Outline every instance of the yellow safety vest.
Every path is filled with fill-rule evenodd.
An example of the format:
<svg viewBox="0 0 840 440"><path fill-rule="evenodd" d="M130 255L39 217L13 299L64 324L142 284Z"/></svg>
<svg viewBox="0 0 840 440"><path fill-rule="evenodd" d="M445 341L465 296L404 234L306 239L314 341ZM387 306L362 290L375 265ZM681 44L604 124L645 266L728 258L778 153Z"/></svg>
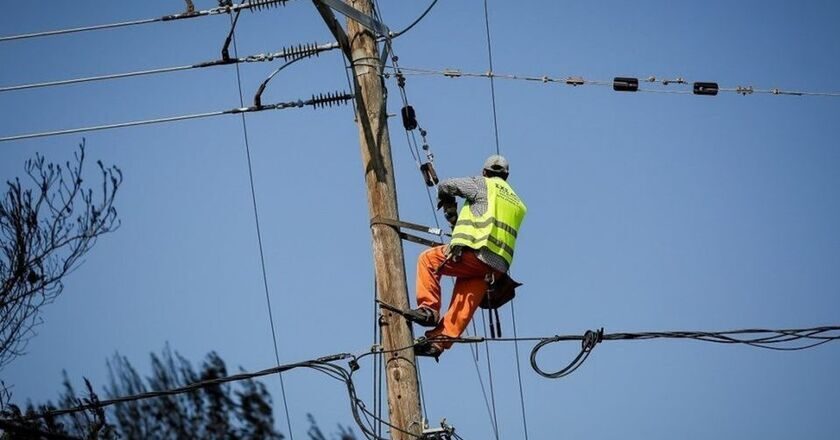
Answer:
<svg viewBox="0 0 840 440"><path fill-rule="evenodd" d="M487 189L488 208L482 216L475 216L472 211L470 203L466 203L461 210L452 236L451 245L468 247L477 250L485 247L505 260L509 266L512 262L518 230L525 216L527 208L506 181L498 177L484 178Z"/></svg>

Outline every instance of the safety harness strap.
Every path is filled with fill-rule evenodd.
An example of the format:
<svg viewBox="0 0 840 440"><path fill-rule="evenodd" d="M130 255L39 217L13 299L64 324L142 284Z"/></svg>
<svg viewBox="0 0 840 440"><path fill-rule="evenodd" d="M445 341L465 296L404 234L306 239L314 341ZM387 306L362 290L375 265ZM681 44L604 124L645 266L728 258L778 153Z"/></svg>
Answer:
<svg viewBox="0 0 840 440"><path fill-rule="evenodd" d="M515 298L515 289L523 284L514 280L506 273L498 276L491 272L484 277L487 284L487 292L478 306L488 311L488 318L491 336L494 339L502 336L501 327L501 322L498 309L510 301Z"/></svg>

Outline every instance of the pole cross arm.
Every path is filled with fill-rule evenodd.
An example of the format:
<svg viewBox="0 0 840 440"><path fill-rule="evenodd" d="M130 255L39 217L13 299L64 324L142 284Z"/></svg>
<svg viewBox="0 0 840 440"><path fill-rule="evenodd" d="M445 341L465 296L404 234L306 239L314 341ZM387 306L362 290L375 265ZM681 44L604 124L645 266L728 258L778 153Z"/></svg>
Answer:
<svg viewBox="0 0 840 440"><path fill-rule="evenodd" d="M440 228L432 227L377 216L371 220L370 225L373 226L378 224L387 225L395 228L402 239L430 247L443 245L444 243L407 233L402 231L401 228L409 229L422 232L441 237L452 235L444 232Z"/></svg>
<svg viewBox="0 0 840 440"><path fill-rule="evenodd" d="M386 43L380 55L380 73L384 68L385 62L390 51L390 45L391 33L389 28L385 24L345 3L341 0L312 0L328 27L340 44L347 59L352 63L353 60L348 37L333 13L333 9L353 20L380 37L384 38Z"/></svg>
<svg viewBox="0 0 840 440"><path fill-rule="evenodd" d="M351 19L357 22L377 35L387 37L390 35L390 31L388 27L374 18L352 7L341 0L312 0L317 4L325 5Z"/></svg>
<svg viewBox="0 0 840 440"><path fill-rule="evenodd" d="M336 18L331 9L320 0L313 0L314 5L324 20L327 26L339 44L344 54L348 61L352 61L352 57L349 39L341 25Z"/></svg>

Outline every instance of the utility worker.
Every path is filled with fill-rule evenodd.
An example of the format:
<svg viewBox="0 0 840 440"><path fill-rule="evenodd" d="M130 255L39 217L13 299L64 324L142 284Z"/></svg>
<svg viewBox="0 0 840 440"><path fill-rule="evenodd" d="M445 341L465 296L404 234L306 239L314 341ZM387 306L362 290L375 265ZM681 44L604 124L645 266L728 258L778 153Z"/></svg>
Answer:
<svg viewBox="0 0 840 440"><path fill-rule="evenodd" d="M426 333L427 340L415 346L415 355L437 357L453 344L445 338L458 338L468 325L488 288L487 276L506 276L512 261L519 228L526 213L526 206L507 182L509 171L508 161L500 155L492 155L485 161L481 176L447 179L438 184L438 208L444 208L445 217L454 228L451 243L426 250L419 256L417 265L416 290L418 308L407 313L408 319L422 326L435 327ZM456 277L451 303L443 319L439 319L441 306L441 292L440 279L443 274ZM466 199L459 215L455 196Z"/></svg>

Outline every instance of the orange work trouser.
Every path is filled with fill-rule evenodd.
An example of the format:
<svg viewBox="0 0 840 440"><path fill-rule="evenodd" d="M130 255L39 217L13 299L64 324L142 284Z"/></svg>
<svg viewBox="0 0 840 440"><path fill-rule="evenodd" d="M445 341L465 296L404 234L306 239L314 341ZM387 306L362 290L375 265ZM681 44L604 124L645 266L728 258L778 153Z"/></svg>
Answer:
<svg viewBox="0 0 840 440"><path fill-rule="evenodd" d="M457 261L446 261L446 246L436 246L425 251L418 257L416 284L417 303L419 307L427 307L439 313L441 306L441 292L440 279L442 275L454 276L456 279L449 309L435 328L425 333L428 338L444 336L455 338L459 337L468 325L486 292L487 284L485 277L488 273L501 274L478 259L473 250L465 248ZM439 342L443 349L451 348L452 342Z"/></svg>

